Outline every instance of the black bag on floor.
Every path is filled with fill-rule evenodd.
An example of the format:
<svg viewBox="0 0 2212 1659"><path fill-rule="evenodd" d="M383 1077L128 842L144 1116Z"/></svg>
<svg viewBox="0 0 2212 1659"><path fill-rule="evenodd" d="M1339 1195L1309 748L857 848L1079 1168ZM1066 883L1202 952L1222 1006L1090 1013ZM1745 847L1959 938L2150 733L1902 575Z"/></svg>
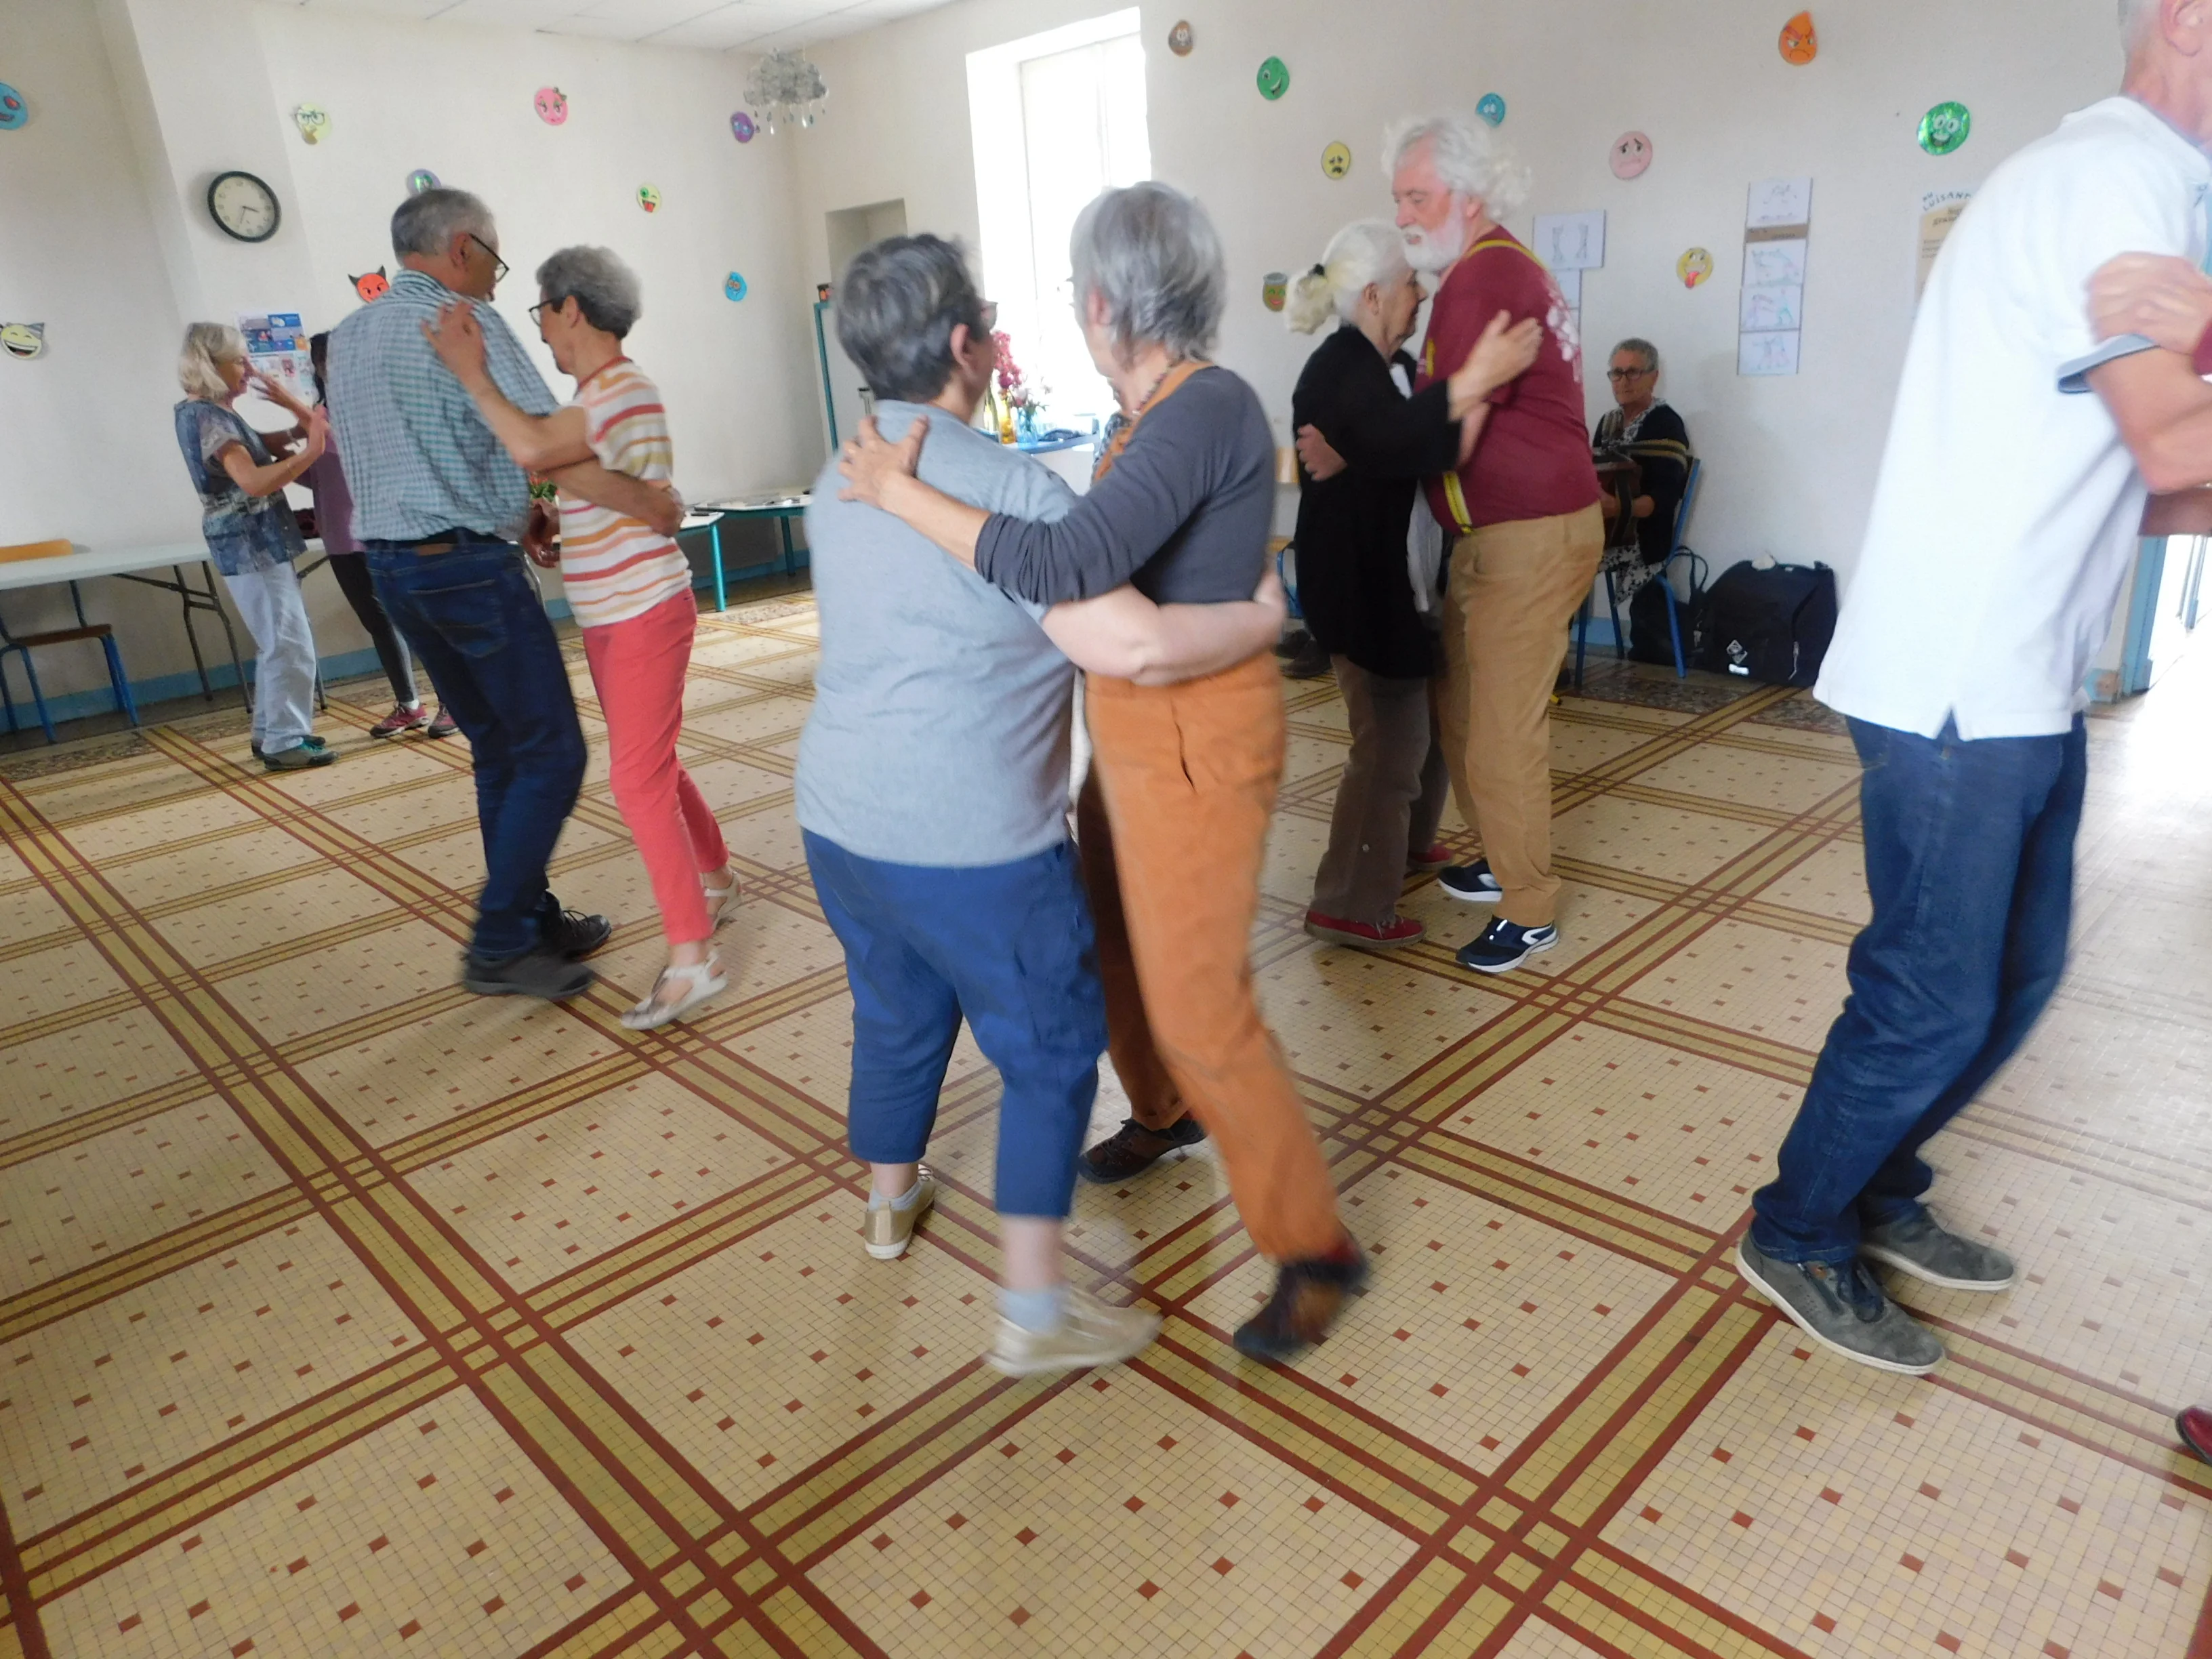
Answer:
<svg viewBox="0 0 2212 1659"><path fill-rule="evenodd" d="M1662 570L1641 586L1630 601L1628 655L1632 661L1674 666L1675 659L1665 596L1661 588L1677 561L1687 561L1689 599L1677 599L1674 607L1685 663L1695 663L1695 624L1705 602L1705 565L1701 556L1686 548L1678 549Z"/></svg>
<svg viewBox="0 0 2212 1659"><path fill-rule="evenodd" d="M1810 687L1814 682L1836 626L1838 606L1834 574L1828 565L1777 565L1763 568L1741 562L1722 574L1707 596L1699 633L1698 666L1771 684Z"/></svg>

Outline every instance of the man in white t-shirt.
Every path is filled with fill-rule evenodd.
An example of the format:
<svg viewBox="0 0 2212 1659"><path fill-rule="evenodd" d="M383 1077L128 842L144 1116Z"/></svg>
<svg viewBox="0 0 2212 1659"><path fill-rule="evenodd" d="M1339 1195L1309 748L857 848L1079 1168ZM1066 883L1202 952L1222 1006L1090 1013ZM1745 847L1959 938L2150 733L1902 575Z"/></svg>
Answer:
<svg viewBox="0 0 2212 1659"><path fill-rule="evenodd" d="M1998 167L1956 226L1936 265L1915 325L1862 555L1815 695L1847 717L1863 765L1863 821L1873 918L1850 952L1850 996L1828 1038L1737 1260L1747 1279L1821 1344L1870 1366L1917 1376L1936 1368L1942 1345L1887 1297L1869 1262L1953 1290L1999 1291L2014 1282L2009 1257L1934 1222L1921 1200L1934 1180L1919 1152L2018 1048L2063 974L2086 770L2085 682L2112 617L2150 490L2176 491L2212 481L2212 393L2183 356L2140 341L2095 349L2086 303L2092 274L2124 252L2205 258L2212 133L2212 0L2120 0L2130 55L2124 94L2081 110Z"/></svg>

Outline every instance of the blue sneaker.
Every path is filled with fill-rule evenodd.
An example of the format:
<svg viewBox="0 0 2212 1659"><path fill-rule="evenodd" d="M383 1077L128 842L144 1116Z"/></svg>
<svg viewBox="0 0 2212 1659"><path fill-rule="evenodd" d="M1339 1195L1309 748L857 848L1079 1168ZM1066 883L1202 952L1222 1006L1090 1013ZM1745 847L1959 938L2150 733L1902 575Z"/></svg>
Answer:
<svg viewBox="0 0 2212 1659"><path fill-rule="evenodd" d="M1445 866L1437 872L1437 884L1449 896L1467 902L1497 903L1502 899L1503 890L1486 858L1470 865Z"/></svg>
<svg viewBox="0 0 2212 1659"><path fill-rule="evenodd" d="M1455 959L1462 966L1480 973L1500 974L1513 970L1532 956L1553 949L1559 939L1557 928L1553 924L1524 928L1499 917L1479 938L1457 951Z"/></svg>

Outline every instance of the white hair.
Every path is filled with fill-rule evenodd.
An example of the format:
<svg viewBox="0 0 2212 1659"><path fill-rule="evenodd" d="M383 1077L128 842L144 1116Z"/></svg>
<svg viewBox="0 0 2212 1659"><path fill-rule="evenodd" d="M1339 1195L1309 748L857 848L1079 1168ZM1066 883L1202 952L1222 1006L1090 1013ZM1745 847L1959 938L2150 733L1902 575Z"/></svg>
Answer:
<svg viewBox="0 0 2212 1659"><path fill-rule="evenodd" d="M232 395L218 368L219 363L242 360L248 355L242 333L233 325L214 322L195 322L187 326L177 362L179 385L188 397L220 402Z"/></svg>
<svg viewBox="0 0 2212 1659"><path fill-rule="evenodd" d="M1103 301L1115 341L1125 352L1142 343L1158 343L1176 358L1201 357L1211 348L1226 302L1227 278L1222 243L1205 210L1194 199L1164 183L1148 181L1103 192L1081 210L1070 236L1073 284L1079 308L1095 293Z"/></svg>
<svg viewBox="0 0 2212 1659"><path fill-rule="evenodd" d="M1291 288L1285 320L1291 328L1301 333L1314 333L1333 317L1352 320L1364 290L1370 284L1387 286L1403 279L1409 269L1404 240L1396 227L1382 220L1363 220L1346 225L1331 240L1321 262L1295 279Z"/></svg>
<svg viewBox="0 0 2212 1659"><path fill-rule="evenodd" d="M1486 124L1448 114L1406 119L1386 131L1383 151L1385 177L1392 177L1416 148L1426 145L1437 177L1453 191L1480 201L1489 219L1499 222L1523 210L1533 188L1532 175L1510 147Z"/></svg>
<svg viewBox="0 0 2212 1659"><path fill-rule="evenodd" d="M577 301L586 324L620 340L626 337L642 313L639 278L611 249L580 245L557 251L538 266L535 275L544 301L556 310L572 298Z"/></svg>

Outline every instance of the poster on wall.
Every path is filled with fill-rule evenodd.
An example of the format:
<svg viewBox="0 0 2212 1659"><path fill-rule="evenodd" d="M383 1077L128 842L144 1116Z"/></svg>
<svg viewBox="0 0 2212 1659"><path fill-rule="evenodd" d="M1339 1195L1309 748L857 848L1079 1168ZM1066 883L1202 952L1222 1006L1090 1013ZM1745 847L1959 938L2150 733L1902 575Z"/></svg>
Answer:
<svg viewBox="0 0 2212 1659"><path fill-rule="evenodd" d="M313 402L313 388L308 333L304 328L301 313L240 313L236 323L246 342L249 366L270 378L305 402Z"/></svg>
<svg viewBox="0 0 2212 1659"><path fill-rule="evenodd" d="M1765 179L1753 184L1748 191L1739 318L1739 375L1784 376L1799 373L1813 180L1808 178Z"/></svg>
<svg viewBox="0 0 2212 1659"><path fill-rule="evenodd" d="M1918 258L1916 287L1916 304L1923 294L1937 257L1953 228L1975 192L1969 188L1926 191L1918 198Z"/></svg>
<svg viewBox="0 0 2212 1659"><path fill-rule="evenodd" d="M1605 263L1606 212L1601 210L1574 213L1535 216L1534 229L1534 252L1554 273L1602 268Z"/></svg>

